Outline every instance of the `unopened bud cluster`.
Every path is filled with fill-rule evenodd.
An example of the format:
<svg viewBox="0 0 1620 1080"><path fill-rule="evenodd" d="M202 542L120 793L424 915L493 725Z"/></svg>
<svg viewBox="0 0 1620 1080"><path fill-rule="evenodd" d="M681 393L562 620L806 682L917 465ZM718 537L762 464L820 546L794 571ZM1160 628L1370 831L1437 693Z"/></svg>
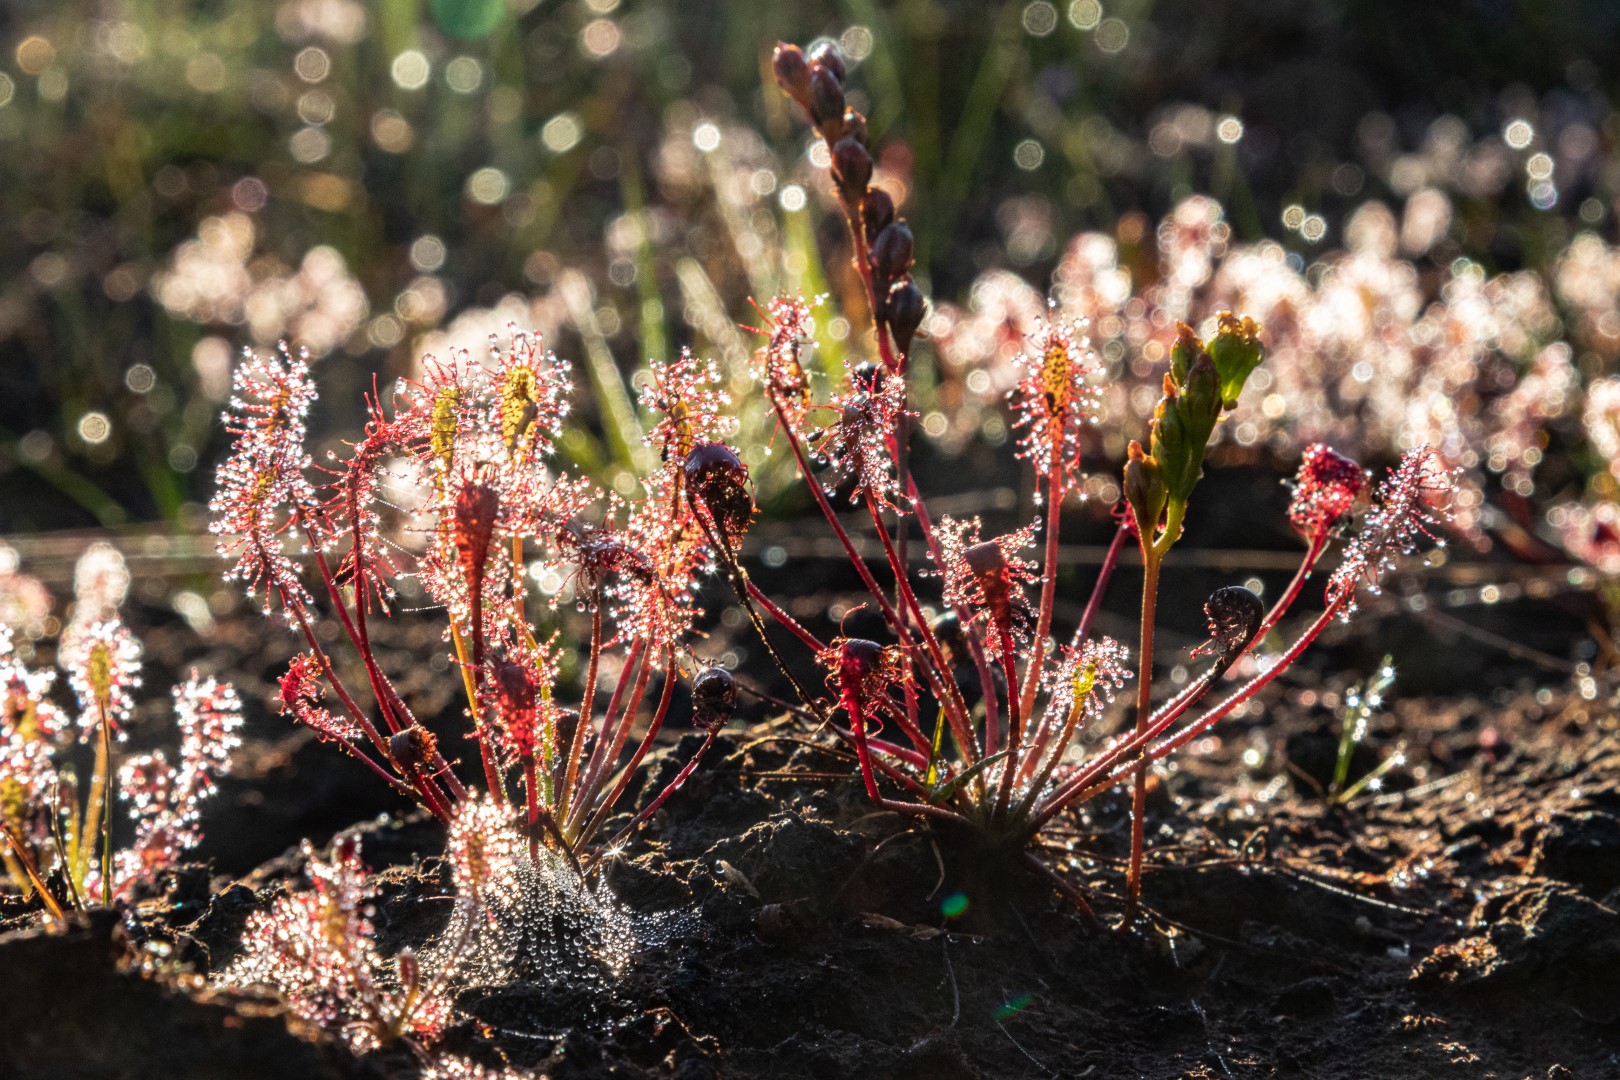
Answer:
<svg viewBox="0 0 1620 1080"><path fill-rule="evenodd" d="M831 169L836 188L857 244L857 259L864 257L871 284L875 318L880 336L886 326L900 355L907 354L925 312L925 301L910 274L913 263L914 237L905 219L897 217L893 198L885 189L870 185L874 169L865 115L846 107L844 88L846 66L835 45L822 41L807 56L797 45L778 43L772 64L779 87L804 110L830 151Z"/></svg>

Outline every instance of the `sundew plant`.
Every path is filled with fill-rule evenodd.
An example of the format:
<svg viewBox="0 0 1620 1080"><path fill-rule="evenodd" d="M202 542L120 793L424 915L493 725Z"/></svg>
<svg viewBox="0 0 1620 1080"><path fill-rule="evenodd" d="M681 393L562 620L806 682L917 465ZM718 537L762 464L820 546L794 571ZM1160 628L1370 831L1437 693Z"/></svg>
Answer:
<svg viewBox="0 0 1620 1080"><path fill-rule="evenodd" d="M865 311L847 313L869 327L827 396L807 356L816 334L812 304L788 294L765 303L755 374L795 465L883 620L887 639L818 638L758 587L745 569L742 542L755 513L747 466L731 445L735 409L717 365L688 352L651 365L640 381L657 462L629 495L603 491L556 463L572 391L570 366L517 328L480 363L461 351L425 362L421 378L368 398L366 430L344 455L316 464L305 449L305 419L317 393L305 352L247 353L226 420L237 445L219 471L213 525L236 578L308 646L281 677L280 708L447 824L472 795L454 734L471 737L480 786L525 825L532 854L553 847L582 873L655 811L694 769L736 706L733 674L700 662L692 633L702 579L716 571L729 582L778 670L805 712L852 747L867 794L880 807L972 831L1018 854L1088 912L1085 896L1030 852L1034 840L1055 817L1121 785L1133 792L1126 917L1135 910L1141 881L1147 770L1258 694L1392 567L1447 521L1455 478L1427 444L1411 449L1381 482L1323 442L1304 446L1288 518L1306 545L1294 580L1270 606L1235 584L1201 601L1210 625L1209 667L1166 701L1153 696L1158 606L1189 601L1160 595L1161 570L1193 512L1206 452L1266 357L1266 332L1254 319L1221 311L1202 326L1168 325L1149 351L1163 357L1157 403L1131 423L1114 540L1068 640L1053 640L1061 511L1084 487L1083 451L1106 387L1084 323L1051 308L1023 335L1007 394L1018 455L1035 472L1036 511L1025 527L990 537L979 519L931 514L909 466L911 357L927 306L912 276L913 234L888 191L874 184L864 118L845 104L843 60L825 43L809 54L785 44L774 53L776 80L825 141ZM453 732L416 716L374 654L370 622L393 612L407 577L438 605L465 700L465 724ZM657 740L682 672L690 674L694 719L709 734L683 769L610 837L602 832ZM1144 569L1138 638L1131 644L1094 634L1092 624L1121 555L1133 548ZM1338 540L1344 540L1320 610L1278 653L1254 657L1251 676L1208 705L1224 678L1278 628ZM541 628L546 603L529 593L536 569L568 584L590 626L582 644ZM1076 740L1133 680L1134 707L1121 734L1085 755ZM351 686L313 628L322 611L335 615L364 679ZM884 559L870 567L833 502L841 496L860 512ZM777 639L784 633L809 652L826 685L806 686ZM560 700L560 659L577 648L585 660L578 700Z"/></svg>
<svg viewBox="0 0 1620 1080"><path fill-rule="evenodd" d="M393 612L401 579L410 576L442 610L466 702L465 714L482 786L496 805L519 805L536 850L544 842L574 857L596 839L658 736L673 699L695 610L695 591L714 551L683 493L696 482L726 501L725 535L735 539L754 514L743 467L713 442L726 428L714 365L687 354L651 370L646 397L665 417L653 431L661 462L630 500L559 470L551 459L572 388L567 365L526 334L514 332L508 345L493 344L487 366L460 354L432 362L423 381L404 385L388 404L373 395L364 434L343 459L316 466L304 449L305 419L316 392L304 353L249 354L239 369L228 421L237 443L220 470L213 527L237 577L268 613L278 610L307 646L280 679L279 708L446 823L470 791L452 763L461 743L441 746L442 733L417 718L377 659L369 637L373 617ZM537 627L538 607L525 584L537 564L568 580L590 620L581 697L570 707L556 693L562 655L576 646ZM691 763L694 767L735 705L730 673L707 666L693 671L694 717L711 734ZM322 609L334 613L364 674L363 685L350 687L312 627ZM615 841L658 808L659 797L613 837ZM610 693L598 694L608 655L614 659ZM645 707L652 715L632 745L631 738Z"/></svg>
<svg viewBox="0 0 1620 1080"><path fill-rule="evenodd" d="M201 841L200 812L231 765L231 752L240 744L241 704L233 687L195 673L172 690L172 716L179 747L131 753L125 749L142 688L141 646L119 615L130 577L113 546L99 542L88 549L76 567L76 594L69 622L57 641L57 659L76 701L73 710L58 705L54 691L57 671L31 668L15 649L12 629L0 624L0 826L5 842L0 854L9 884L59 924L72 912L128 902ZM83 775L81 747L90 751L90 773Z"/></svg>
<svg viewBox="0 0 1620 1080"><path fill-rule="evenodd" d="M1209 444L1265 356L1263 330L1254 320L1221 311L1202 334L1185 324L1167 328L1159 400L1128 444L1117 533L1071 640L1052 641L1061 508L1081 482L1082 431L1096 418L1099 367L1083 324L1052 311L1032 323L1017 353L1009 399L1019 456L1034 470L1040 514L1026 526L1001 536L985 536L982 521L932 515L907 466L909 355L924 314L922 296L911 279L912 233L872 174L864 117L844 104L845 67L835 48L824 43L807 55L795 45L778 45L773 59L777 81L825 141L873 329L871 359L851 357L843 383L825 405L815 405L801 355L811 326L805 306L786 299L773 304L771 339L757 354L760 379L812 495L883 618L890 640L817 639L735 571L739 599L768 613L815 655L826 670L830 701L799 687L803 705L853 745L869 797L881 807L987 833L1014 850L1024 849L1055 816L1124 783L1132 788L1132 834L1127 884L1127 922L1136 906L1143 863L1146 770L1229 715L1278 676L1336 619L1350 616L1362 588L1377 589L1381 576L1446 520L1455 479L1427 444L1413 449L1376 485L1353 460L1320 443L1305 447L1289 518L1307 546L1293 581L1269 608L1243 586L1227 586L1207 599L1209 668L1164 703L1152 694L1161 568L1184 530ZM1282 620L1359 506L1363 511L1326 586L1324 609L1282 651L1214 705L1202 704L1228 671ZM1144 569L1134 676L1127 645L1091 633L1092 621L1121 551L1135 547ZM1100 718L1116 693L1135 678L1135 710L1127 731L1077 762L1070 757L1079 728ZM881 544L888 581L881 581L862 557L832 500L845 491ZM923 566L913 566L904 547L908 526L922 538ZM961 672L972 672L980 701L972 706ZM925 582L940 598L931 610L918 597ZM1089 911L1079 891L1052 875L1064 892ZM825 427L810 421L817 408L834 417Z"/></svg>

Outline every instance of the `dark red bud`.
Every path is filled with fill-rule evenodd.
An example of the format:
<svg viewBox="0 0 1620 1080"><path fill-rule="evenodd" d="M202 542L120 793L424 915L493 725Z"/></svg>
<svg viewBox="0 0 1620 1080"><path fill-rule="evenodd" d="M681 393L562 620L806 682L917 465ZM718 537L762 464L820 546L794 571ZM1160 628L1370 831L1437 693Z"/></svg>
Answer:
<svg viewBox="0 0 1620 1080"><path fill-rule="evenodd" d="M748 469L732 449L720 443L698 443L688 454L684 462L684 471L690 496L704 504L725 542L734 548L751 522L755 512L755 505L747 486Z"/></svg>
<svg viewBox="0 0 1620 1080"><path fill-rule="evenodd" d="M842 83L846 77L846 67L838 47L832 41L824 40L814 45L809 55L809 62L813 65L820 65L828 70Z"/></svg>
<svg viewBox="0 0 1620 1080"><path fill-rule="evenodd" d="M895 206L892 198L883 188L869 187L863 196L862 216L867 244L871 245L884 228L894 220Z"/></svg>
<svg viewBox="0 0 1620 1080"><path fill-rule="evenodd" d="M898 349L903 354L909 354L912 341L925 313L925 301L920 291L913 282L907 280L895 284L889 293L885 307L886 320Z"/></svg>
<svg viewBox="0 0 1620 1080"><path fill-rule="evenodd" d="M776 80L784 93L802 106L808 107L810 87L810 72L809 65L802 50L796 45L778 42L773 55L773 69Z"/></svg>
<svg viewBox="0 0 1620 1080"><path fill-rule="evenodd" d="M864 639L845 639L842 648L842 658L845 664L852 666L862 676L873 674L881 668L884 656L884 648L875 642Z"/></svg>
<svg viewBox="0 0 1620 1080"><path fill-rule="evenodd" d="M891 282L903 276L910 268L913 262L914 238L909 226L903 221L895 221L884 228L878 235L871 247L871 262L874 272L886 282Z"/></svg>
<svg viewBox="0 0 1620 1080"><path fill-rule="evenodd" d="M846 108L844 115L844 133L846 137L853 138L864 146L868 144L867 120L864 114L858 111Z"/></svg>
<svg viewBox="0 0 1620 1080"><path fill-rule="evenodd" d="M693 682L692 691L694 724L709 730L718 730L732 717L737 701L737 688L733 677L729 671L720 667L710 667L699 673Z"/></svg>
<svg viewBox="0 0 1620 1080"><path fill-rule="evenodd" d="M1007 569L1005 554L999 544L991 540L968 547L963 553L963 558L970 570L981 583L1004 579Z"/></svg>
<svg viewBox="0 0 1620 1080"><path fill-rule="evenodd" d="M867 149L858 141L847 135L834 146L832 157L832 171L842 198L847 205L860 205L873 171L873 162Z"/></svg>
<svg viewBox="0 0 1620 1080"><path fill-rule="evenodd" d="M401 767L407 769L422 768L430 764L436 752L436 738L432 733L417 725L412 725L392 735L389 741L391 754Z"/></svg>
<svg viewBox="0 0 1620 1080"><path fill-rule="evenodd" d="M809 98L808 107L812 120L826 138L831 130L834 136L828 140L833 142L841 131L845 107L844 93L840 80L825 67L812 64L810 71Z"/></svg>

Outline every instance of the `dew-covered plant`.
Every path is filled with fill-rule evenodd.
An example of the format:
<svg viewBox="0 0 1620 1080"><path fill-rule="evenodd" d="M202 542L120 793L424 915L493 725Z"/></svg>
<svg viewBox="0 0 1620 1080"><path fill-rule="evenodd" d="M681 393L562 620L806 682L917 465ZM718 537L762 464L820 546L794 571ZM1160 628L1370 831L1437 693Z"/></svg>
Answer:
<svg viewBox="0 0 1620 1080"><path fill-rule="evenodd" d="M1099 405L1101 448L1112 457L1124 451L1122 423L1152 398L1179 321L1205 327L1223 309L1243 311L1267 327L1267 360L1218 432L1212 453L1227 461L1285 460L1322 441L1363 462L1389 462L1425 443L1458 475L1455 528L1476 551L1498 547L1541 563L1562 554L1607 575L1620 568L1619 460L1616 289L1620 251L1593 232L1582 232L1538 267L1495 273L1455 252L1467 216L1438 190L1424 187L1399 206L1369 200L1347 217L1342 247L1317 250L1307 259L1272 239L1239 243L1224 207L1203 194L1186 198L1155 224L1130 214L1111 232L1087 231L1068 238L1052 278L1051 298L1007 269L987 270L976 279L963 306L941 303L925 324L938 343L942 380L966 398L943 441L954 444L979 427L1012 380L1008 361L1053 309L1065 319L1085 320L1106 379ZM1096 475L1086 490L1111 497L1116 483Z"/></svg>
<svg viewBox="0 0 1620 1080"><path fill-rule="evenodd" d="M1351 770L1356 748L1365 740L1371 718L1384 705L1384 694L1395 684L1396 672L1390 657L1386 656L1372 677L1354 686L1346 693L1341 718L1340 740L1337 749L1334 772L1326 793L1330 802L1342 805L1350 802L1366 790L1376 791L1381 788L1384 776L1390 771L1405 764L1404 750L1398 748L1360 778L1351 778Z"/></svg>
<svg viewBox="0 0 1620 1080"><path fill-rule="evenodd" d="M79 560L72 618L58 640L57 660L77 701L75 710L63 709L52 697L57 671L31 668L16 651L12 629L0 625L0 828L4 834L3 862L9 884L59 921L69 912L126 900L200 841L199 808L216 790L217 778L229 770L231 751L240 744L241 704L232 687L195 674L172 690L172 711L180 742L173 759L162 749L123 755L141 684L141 647L117 614L129 581L122 559L109 544L96 544ZM94 753L87 783L74 760L80 746Z"/></svg>
<svg viewBox="0 0 1620 1080"><path fill-rule="evenodd" d="M1070 643L1052 643L1062 506L1081 485L1082 434L1097 416L1099 366L1082 323L1051 310L1028 326L1007 379L1019 457L1031 464L1044 517L1003 536L984 536L982 521L931 515L907 465L909 360L924 304L910 277L910 233L885 192L869 186L871 163L863 117L844 106L842 61L828 44L807 55L794 45L777 46L775 77L829 147L838 197L849 224L855 267L873 317L872 364L851 359L843 385L825 406L816 404L801 356L813 327L806 304L786 296L770 305L769 341L758 352L758 374L807 485L884 621L890 640L818 639L736 571L731 576L763 637L763 610L814 653L826 671L831 703L798 687L805 705L853 746L869 798L884 808L976 830L1022 851L1056 816L1122 784L1133 788L1127 915L1135 908L1142 868L1145 781L1150 767L1211 728L1266 687L1331 624L1355 610L1356 598L1445 520L1455 479L1427 445L1416 447L1372 492L1361 466L1321 444L1306 446L1289 515L1307 547L1292 584L1269 609L1250 590L1232 585L1208 598L1210 667L1166 701L1155 702L1153 680L1161 566L1180 539L1209 446L1264 356L1261 326L1222 311L1202 335L1183 323L1155 373L1161 391L1142 440L1129 441L1115 538ZM1093 619L1122 550L1135 545L1144 566L1134 720L1123 734L1075 761L1076 736L1133 676L1125 646L1092 632ZM1367 507L1327 585L1324 607L1282 652L1257 660L1251 676L1211 707L1202 700L1282 620L1357 507ZM841 489L863 512L883 552L888 584L870 568L831 501ZM921 537L930 567L917 575L904 550L908 527ZM925 609L917 577L935 579L940 605ZM1081 893L1052 874L1060 888L1082 905ZM831 424L817 426L816 411L830 411ZM1040 537L1041 554L1023 555Z"/></svg>
<svg viewBox="0 0 1620 1080"><path fill-rule="evenodd" d="M335 840L330 857L320 857L306 841L304 847L306 888L276 898L268 911L250 916L242 941L242 953L217 979L222 986L240 989L270 989L280 995L296 1018L342 1033L353 1050L362 1052L406 1038L421 1047L438 1040L451 1012L444 979L425 976L413 950L404 950L386 963L376 947L372 908L378 884L361 861L358 839L349 833Z"/></svg>
<svg viewBox="0 0 1620 1080"><path fill-rule="evenodd" d="M295 1017L341 1035L357 1054L402 1042L431 1063L433 1046L457 1017L456 998L465 990L502 986L516 978L551 980L618 974L628 961L632 943L631 924L607 893L587 887L560 853L545 848L536 856L513 808L479 795L458 806L449 825L446 857L453 910L443 928L426 944L384 956L377 942L376 908L385 880L367 870L356 833L341 834L324 857L305 842L305 885L282 894L248 920L239 956L214 979L217 986L235 991L273 991Z"/></svg>
<svg viewBox="0 0 1620 1080"><path fill-rule="evenodd" d="M395 613L401 590L428 597L441 611L484 788L496 805L521 804L534 850L546 843L574 858L594 844L656 740L671 706L680 670L698 668L686 650L698 585L720 545L735 545L755 513L745 467L726 445L725 399L713 364L686 353L647 372L645 399L661 418L648 437L661 456L630 500L563 472L552 462L572 388L569 366L516 329L507 345L492 344L487 367L461 353L427 364L423 380L401 384L389 403L372 394L363 436L343 455L316 467L305 449L305 420L316 393L305 353L246 355L226 420L236 447L219 469L213 526L238 578L268 613L277 607L307 645L280 679L280 708L446 823L470 795L437 725L416 715L379 661L372 644L372 615ZM608 842L609 848L659 807L708 749L736 703L729 673L706 667L694 677L695 719L709 736L676 779ZM566 591L589 616L588 639L581 649L536 624ZM346 680L314 626L325 612L335 618L364 675L364 690ZM582 652L584 669L579 697L566 705L558 694L562 663ZM697 485L720 510L717 533L694 515L687 493ZM532 581L559 581L548 602L531 597Z"/></svg>

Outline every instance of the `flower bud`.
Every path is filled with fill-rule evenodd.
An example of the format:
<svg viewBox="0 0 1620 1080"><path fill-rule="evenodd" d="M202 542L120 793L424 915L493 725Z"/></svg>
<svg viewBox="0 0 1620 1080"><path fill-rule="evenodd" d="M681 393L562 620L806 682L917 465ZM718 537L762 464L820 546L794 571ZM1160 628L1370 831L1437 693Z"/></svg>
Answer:
<svg viewBox="0 0 1620 1080"><path fill-rule="evenodd" d="M1201 476L1205 451L1221 409L1218 377L1213 362L1207 354L1199 353L1187 373L1185 384L1179 390L1167 377L1164 396L1156 409L1151 443L1154 456L1159 463L1168 499L1186 502Z"/></svg>
<svg viewBox="0 0 1620 1080"><path fill-rule="evenodd" d="M1145 543L1157 526L1166 502L1163 480L1158 462L1144 452L1140 442L1133 439L1129 445L1127 462L1124 468L1123 485L1125 494L1135 516L1137 529Z"/></svg>
<svg viewBox="0 0 1620 1080"><path fill-rule="evenodd" d="M1239 318L1229 311L1219 313L1217 334L1206 346L1219 376L1221 397L1227 408L1234 407L1248 377L1262 361L1264 350L1259 338L1260 326L1248 317Z"/></svg>
<svg viewBox="0 0 1620 1080"><path fill-rule="evenodd" d="M428 730L414 724L392 735L389 740L390 753L402 769L417 769L426 767L432 762L437 750L436 737Z"/></svg>
<svg viewBox="0 0 1620 1080"><path fill-rule="evenodd" d="M862 217L866 240L869 246L873 243L878 235L894 220L895 208L892 197L882 188L868 187L864 194L862 204Z"/></svg>
<svg viewBox="0 0 1620 1080"><path fill-rule="evenodd" d="M874 271L885 283L895 281L908 272L913 263L914 237L908 225L903 221L895 221L880 231L871 248L871 264Z"/></svg>
<svg viewBox="0 0 1620 1080"><path fill-rule="evenodd" d="M912 341L925 313L925 301L918 287L909 280L896 283L890 290L885 307L885 318L900 353L909 354Z"/></svg>
<svg viewBox="0 0 1620 1080"><path fill-rule="evenodd" d="M729 721L735 709L737 698L737 689L733 676L724 668L716 666L707 668L698 674L692 685L693 717L695 725L711 731L717 730Z"/></svg>
<svg viewBox="0 0 1620 1080"><path fill-rule="evenodd" d="M1204 351L1203 345L1191 327L1184 323L1178 323L1178 336L1170 351L1170 376L1177 387L1185 383L1189 369L1198 355Z"/></svg>
<svg viewBox="0 0 1620 1080"><path fill-rule="evenodd" d="M839 79L825 67L812 64L810 70L808 109L812 120L825 138L832 132L832 136L828 141L835 141L842 128L845 105L843 89Z"/></svg>
<svg viewBox="0 0 1620 1080"><path fill-rule="evenodd" d="M846 134L833 148L831 165L841 198L847 205L854 206L861 203L872 174L873 164L871 157L865 146L854 138Z"/></svg>
<svg viewBox="0 0 1620 1080"><path fill-rule="evenodd" d="M721 443L699 443L686 455L684 471L690 497L702 502L707 509L722 539L730 547L734 549L751 522L755 511L755 504L747 488L748 470L733 450Z"/></svg>
<svg viewBox="0 0 1620 1080"><path fill-rule="evenodd" d="M841 651L843 663L863 677L877 673L883 664L885 648L877 643L866 639L851 639L843 640Z"/></svg>
<svg viewBox="0 0 1620 1080"><path fill-rule="evenodd" d="M855 140L864 146L869 144L868 136L867 119L863 113L855 110L846 108L844 115L844 135Z"/></svg>
<svg viewBox="0 0 1620 1080"><path fill-rule="evenodd" d="M986 589L997 586L1006 580L1007 570L1007 561L1005 553L1000 545L994 541L986 541L971 546L965 549L962 556L965 563L981 587Z"/></svg>
<svg viewBox="0 0 1620 1080"><path fill-rule="evenodd" d="M778 42L775 48L772 65L776 81L784 93L802 106L808 108L810 85L810 69L804 53L797 45Z"/></svg>
<svg viewBox="0 0 1620 1080"><path fill-rule="evenodd" d="M823 40L814 46L809 55L809 62L813 65L819 65L829 71L842 83L847 76L845 64L836 44L828 40Z"/></svg>

